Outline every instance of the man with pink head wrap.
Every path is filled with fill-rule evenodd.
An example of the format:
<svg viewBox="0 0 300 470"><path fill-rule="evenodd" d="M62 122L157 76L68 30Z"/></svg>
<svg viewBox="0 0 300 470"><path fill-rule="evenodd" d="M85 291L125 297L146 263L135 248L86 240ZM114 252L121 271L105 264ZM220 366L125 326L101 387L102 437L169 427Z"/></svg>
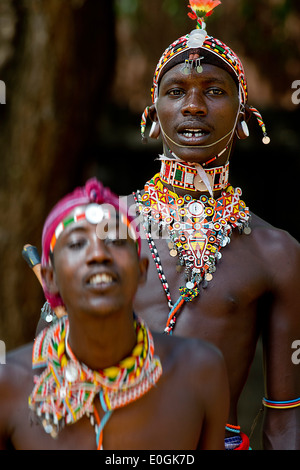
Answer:
<svg viewBox="0 0 300 470"><path fill-rule="evenodd" d="M45 222L42 235L42 258L41 262L42 266L47 266L51 261L51 255L53 252L56 241L64 228L69 224L85 218L94 224L99 224L104 219L108 220L113 216L122 216L125 223L129 227L129 232L137 244L138 253L140 253L140 237L135 225L134 221L127 211L127 209L118 196L112 193L110 189L103 186L102 183L95 178L91 178L86 183L84 187L78 187L71 193L67 195L58 202L49 214ZM43 285L45 296L52 308L63 305L60 295L54 295L50 293L44 283ZM88 206L85 210L70 218L67 216L75 209L83 206ZM106 210L102 212L101 205L105 205Z"/></svg>
<svg viewBox="0 0 300 470"><path fill-rule="evenodd" d="M43 234L42 276L46 296L52 307L63 304L66 310L64 315L40 332L33 344L8 354L5 368L0 369L0 449L59 450L147 450L167 449L180 451L193 449L224 450L224 430L228 409L229 390L224 360L218 349L200 340L174 339L160 333L152 333L142 319L133 311L133 300L138 289L146 280L148 259L140 255L139 238L130 218L117 198L93 178L59 202L50 213L45 224Z"/></svg>

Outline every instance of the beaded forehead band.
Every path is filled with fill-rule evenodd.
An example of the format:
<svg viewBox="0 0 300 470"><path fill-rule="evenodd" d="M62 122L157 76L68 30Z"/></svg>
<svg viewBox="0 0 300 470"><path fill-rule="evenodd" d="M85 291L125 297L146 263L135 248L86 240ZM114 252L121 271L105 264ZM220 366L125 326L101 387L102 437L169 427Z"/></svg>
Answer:
<svg viewBox="0 0 300 470"><path fill-rule="evenodd" d="M158 96L159 83L163 75L174 66L180 63L184 63L183 73L190 73L193 66L198 73L202 72L202 63L208 63L225 69L233 78L237 84L239 92L239 97L242 111L244 109L248 99L248 92L247 83L243 66L241 61L234 51L220 40L208 35L205 29L206 25L204 21L206 17L211 15L215 7L222 3L218 0L189 0L189 8L193 11L187 14L193 19L197 20L197 27L191 33L181 37L172 43L163 53L157 65L155 70L151 92L152 103L156 103ZM256 108L249 107L249 110L255 115L263 133L263 143L268 144L270 140L266 133L266 129L261 115ZM144 140L149 107L146 107L142 116L141 123L141 131L142 139Z"/></svg>

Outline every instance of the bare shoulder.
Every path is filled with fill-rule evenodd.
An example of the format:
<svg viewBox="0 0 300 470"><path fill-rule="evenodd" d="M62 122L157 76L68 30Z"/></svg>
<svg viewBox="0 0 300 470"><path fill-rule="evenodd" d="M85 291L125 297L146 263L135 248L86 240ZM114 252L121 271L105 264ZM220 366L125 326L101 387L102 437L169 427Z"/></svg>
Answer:
<svg viewBox="0 0 300 470"><path fill-rule="evenodd" d="M10 401L14 397L21 392L24 385L24 381L32 380L31 358L32 356L32 344L28 344L12 351L7 354L6 363L0 366L0 408L3 404L6 397Z"/></svg>
<svg viewBox="0 0 300 470"><path fill-rule="evenodd" d="M24 408L24 404L28 403L29 392L32 387L33 381L33 373L31 367L32 345L27 345L8 353L6 359L6 364L0 365L0 449L10 448L11 438L16 427L16 423L20 421Z"/></svg>
<svg viewBox="0 0 300 470"><path fill-rule="evenodd" d="M26 369L30 369L32 365L32 355L33 343L29 343L12 350L8 352L7 357L7 362L6 360L7 365L13 366L17 366L22 367Z"/></svg>
<svg viewBox="0 0 300 470"><path fill-rule="evenodd" d="M276 228L257 216L252 214L252 224L251 222L252 232L251 237L255 245L255 249L266 262L270 268L274 267L279 274L278 270L283 271L298 271L300 267L300 244L295 238L286 231L279 228Z"/></svg>
<svg viewBox="0 0 300 470"><path fill-rule="evenodd" d="M292 247L299 249L300 245L298 241L291 235L286 231L280 228L275 227L266 221L254 214L251 214L251 226L253 234L262 245L264 247L269 246L270 249L277 249L279 248L284 249Z"/></svg>

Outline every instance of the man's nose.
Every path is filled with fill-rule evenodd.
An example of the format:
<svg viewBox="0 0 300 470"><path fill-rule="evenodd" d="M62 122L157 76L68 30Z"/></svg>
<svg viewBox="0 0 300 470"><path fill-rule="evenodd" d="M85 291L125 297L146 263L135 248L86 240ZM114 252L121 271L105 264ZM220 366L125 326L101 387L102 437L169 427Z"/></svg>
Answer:
<svg viewBox="0 0 300 470"><path fill-rule="evenodd" d="M96 233L91 239L89 244L87 256L87 262L90 263L100 263L107 262L105 263L112 261L112 256L108 246L107 245L104 240L100 238L99 238Z"/></svg>
<svg viewBox="0 0 300 470"><path fill-rule="evenodd" d="M208 111L206 101L205 103L205 98L202 93L198 90L192 90L187 94L184 105L181 111L183 115L202 115L200 116L207 115Z"/></svg>

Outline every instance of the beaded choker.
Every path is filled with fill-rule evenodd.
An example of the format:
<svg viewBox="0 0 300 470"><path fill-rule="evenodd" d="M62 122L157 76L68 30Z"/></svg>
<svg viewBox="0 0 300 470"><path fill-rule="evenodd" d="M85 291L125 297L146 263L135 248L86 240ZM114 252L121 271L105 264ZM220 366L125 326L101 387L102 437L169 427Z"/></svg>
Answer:
<svg viewBox="0 0 300 470"><path fill-rule="evenodd" d="M168 159L163 159L160 172L160 178L163 183L172 185L174 187L191 191L206 191L207 189L205 183L195 167L179 161ZM224 166L207 169L203 169L207 177L213 192L214 191L225 189L228 184L229 170L229 162Z"/></svg>
<svg viewBox="0 0 300 470"><path fill-rule="evenodd" d="M162 373L162 368L159 358L154 355L154 347L152 335L144 323L139 318L135 318L134 323L136 331L137 343L132 352L131 356L123 360L115 366L96 371L91 370L84 364L79 362L72 352L68 343L69 322L66 315L51 327L42 331L35 341L33 349L33 368L46 367L40 376L34 378L35 383L32 393L29 398L29 406L37 415L41 421L45 432L55 438L60 430L66 425L74 423L86 414L95 428L97 449L102 449L103 428L114 410L124 406L136 400L150 390L159 379ZM94 402L96 394L99 394L100 404L105 414L101 421Z"/></svg>
<svg viewBox="0 0 300 470"><path fill-rule="evenodd" d="M143 224L151 253L167 298L170 311L165 330L166 333L171 334L174 328L179 310L184 302L191 301L200 293L200 284L204 289L212 279L218 262L222 256L221 249L230 243L232 230L236 228L241 233L249 234L251 230L249 225L250 221L249 210L240 198L242 192L240 188L235 189L229 184L217 200L202 194L197 200L188 195L181 197L164 187L160 175L156 174L145 186L145 191L143 195L138 191L133 194L136 202L137 210L143 217ZM178 258L177 271L185 270L186 284L179 289L180 296L176 303L172 302L169 288L153 238L166 238L170 252L170 256Z"/></svg>

